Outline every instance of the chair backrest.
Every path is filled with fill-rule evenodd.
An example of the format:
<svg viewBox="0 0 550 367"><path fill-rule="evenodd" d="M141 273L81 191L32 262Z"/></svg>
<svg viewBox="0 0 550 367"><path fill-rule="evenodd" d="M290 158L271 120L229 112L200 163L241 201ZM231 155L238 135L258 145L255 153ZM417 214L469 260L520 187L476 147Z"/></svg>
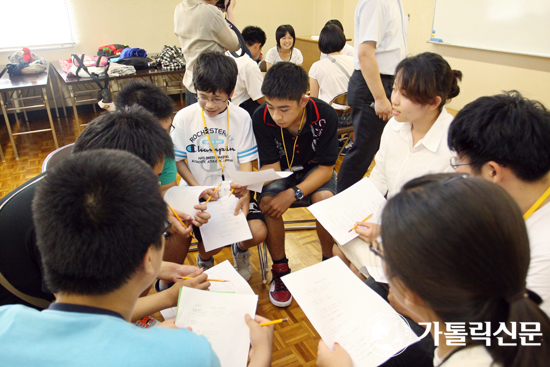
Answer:
<svg viewBox="0 0 550 367"><path fill-rule="evenodd" d="M332 99L329 104L332 106L333 104L344 105L342 106L347 106L349 107L347 99L347 92L344 92L339 94Z"/></svg>
<svg viewBox="0 0 550 367"><path fill-rule="evenodd" d="M64 146L59 148L49 154L44 161L42 165L42 173L52 168L71 154L73 149L74 143Z"/></svg>
<svg viewBox="0 0 550 367"><path fill-rule="evenodd" d="M265 60L262 60L259 65L260 70L261 72L265 72L267 71L267 67L266 62Z"/></svg>

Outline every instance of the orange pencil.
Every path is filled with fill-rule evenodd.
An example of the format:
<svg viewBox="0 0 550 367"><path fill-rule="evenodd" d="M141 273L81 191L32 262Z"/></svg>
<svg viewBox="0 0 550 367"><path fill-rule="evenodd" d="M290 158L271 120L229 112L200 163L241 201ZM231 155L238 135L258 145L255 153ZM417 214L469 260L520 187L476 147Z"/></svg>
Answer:
<svg viewBox="0 0 550 367"><path fill-rule="evenodd" d="M228 280L214 279L206 279L207 281L224 282L229 282ZM193 279L194 277L185 276L183 277L178 277L178 279L182 279L185 280L189 279Z"/></svg>
<svg viewBox="0 0 550 367"><path fill-rule="evenodd" d="M282 318L284 319L280 319L267 322L263 323L260 323L260 326L266 326L270 325L277 324L288 321L288 318Z"/></svg>
<svg viewBox="0 0 550 367"><path fill-rule="evenodd" d="M355 225L355 226L348 231L348 233L354 230L358 227L358 224ZM371 214L365 218L362 222L364 222L370 218L370 216L371 218L373 214Z"/></svg>
<svg viewBox="0 0 550 367"><path fill-rule="evenodd" d="M214 194L217 192L221 185L221 182L216 188L214 191ZM209 202L213 195L212 195L206 200L205 204L207 204Z"/></svg>
<svg viewBox="0 0 550 367"><path fill-rule="evenodd" d="M182 220L175 211L169 204L168 206L169 208L175 216L180 222L184 227L186 229L188 228Z"/></svg>

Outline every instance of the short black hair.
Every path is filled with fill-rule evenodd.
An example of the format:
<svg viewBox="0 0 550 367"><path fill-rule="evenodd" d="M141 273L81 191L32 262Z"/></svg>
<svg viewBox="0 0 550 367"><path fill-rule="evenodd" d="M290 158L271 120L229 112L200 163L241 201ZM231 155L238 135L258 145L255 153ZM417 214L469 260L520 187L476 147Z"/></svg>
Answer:
<svg viewBox="0 0 550 367"><path fill-rule="evenodd" d="M214 93L222 91L229 95L233 92L236 84L238 72L238 68L234 59L220 52L210 51L206 51L199 55L194 65L193 74L193 82L196 90L209 93Z"/></svg>
<svg viewBox="0 0 550 367"><path fill-rule="evenodd" d="M116 106L119 108L129 107L135 104L142 106L160 120L164 120L172 115L174 108L174 102L164 91L150 82L140 79L132 80L123 85L116 98Z"/></svg>
<svg viewBox="0 0 550 367"><path fill-rule="evenodd" d="M276 30L276 35L277 49L281 48L280 40L288 33L293 39L293 41L291 49L292 50L295 44L296 38L294 28L289 24L285 24L287 25L280 25Z"/></svg>
<svg viewBox="0 0 550 367"><path fill-rule="evenodd" d="M246 45L251 46L257 43L260 43L261 48L265 45L266 41L266 35L264 31L259 27L255 26L248 26L243 29L242 34L243 37L245 41Z"/></svg>
<svg viewBox="0 0 550 367"><path fill-rule="evenodd" d="M344 29L342 24L339 20L335 19L330 19L332 20L327 21L325 25L325 26L330 25L334 25L338 27L343 33L344 31Z"/></svg>
<svg viewBox="0 0 550 367"><path fill-rule="evenodd" d="M335 52L340 52L344 47L346 43L346 39L344 33L335 25L327 25L321 30L318 43L319 48L322 53L329 54Z"/></svg>
<svg viewBox="0 0 550 367"><path fill-rule="evenodd" d="M302 67L290 62L280 62L273 65L266 74L261 89L262 93L269 99L292 100L300 101L301 97L306 94L308 86L308 76Z"/></svg>
<svg viewBox="0 0 550 367"><path fill-rule="evenodd" d="M448 142L450 149L456 151L459 155L467 157L470 166L474 172L479 174L483 165L490 161L505 165L521 180L528 182L534 182L542 178L550 169L550 113L540 102L524 98L517 90L498 95L481 97L467 105L459 111L449 128L448 137Z"/></svg>
<svg viewBox="0 0 550 367"><path fill-rule="evenodd" d="M133 276L141 264L146 253L151 246L160 250L163 244L162 239L167 211L166 205L158 189L157 180L150 167L134 155L124 151L102 149L74 154L52 169L37 187L32 206L38 246L42 258L47 286L53 292L63 292L79 295L104 295L118 289Z"/></svg>
<svg viewBox="0 0 550 367"><path fill-rule="evenodd" d="M102 115L90 122L76 141L73 149L73 153L96 149L113 149L124 150L134 154L143 160L153 168L166 157L174 159L174 150L173 143L168 133L164 130L155 117L141 106L133 105Z"/></svg>

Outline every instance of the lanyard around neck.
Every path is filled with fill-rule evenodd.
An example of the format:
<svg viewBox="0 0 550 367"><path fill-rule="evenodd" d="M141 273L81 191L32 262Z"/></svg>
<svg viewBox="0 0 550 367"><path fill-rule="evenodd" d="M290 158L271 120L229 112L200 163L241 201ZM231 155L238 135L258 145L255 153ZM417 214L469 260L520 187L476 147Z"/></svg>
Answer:
<svg viewBox="0 0 550 367"><path fill-rule="evenodd" d="M548 196L550 196L550 186L537 200L531 207L523 216L524 220L527 220L541 205Z"/></svg>
<svg viewBox="0 0 550 367"><path fill-rule="evenodd" d="M284 139L283 129L281 126L281 132L282 144L284 148L286 161L287 161L288 168L292 173L292 165L294 160L296 144L297 142L302 129L302 127L305 117L306 108L304 106L304 111L302 117L299 127L299 129L295 139L294 138L293 153L292 158L290 162L289 163L288 156Z"/></svg>
<svg viewBox="0 0 550 367"><path fill-rule="evenodd" d="M222 181L225 181L224 172L225 164L227 155L229 154L228 149L229 135L230 117L229 106L228 103L226 108L228 117L227 118L226 144L225 147L223 163L220 160L212 143L208 130L205 119L203 108L201 108L201 113L204 127L204 131L208 139L211 149L214 154L216 159L220 166L222 171Z"/></svg>

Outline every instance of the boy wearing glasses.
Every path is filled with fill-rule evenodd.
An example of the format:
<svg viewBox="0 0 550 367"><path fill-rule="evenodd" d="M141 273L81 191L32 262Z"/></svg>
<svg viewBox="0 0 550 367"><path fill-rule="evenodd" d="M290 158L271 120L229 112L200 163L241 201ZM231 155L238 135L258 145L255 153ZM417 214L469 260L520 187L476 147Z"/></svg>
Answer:
<svg viewBox="0 0 550 367"><path fill-rule="evenodd" d="M337 127L337 115L334 109L322 100L307 97L308 75L300 66L289 62L281 62L272 66L266 74L262 89L266 102L256 110L253 116L254 132L259 143L259 150L261 169L288 170L294 172L291 176L271 182L264 187L260 199L260 207L266 218L268 230L267 245L273 261L272 273L273 277L270 293L270 300L276 307L288 307L292 301L292 296L280 278L290 272L285 252L285 236L282 216L293 202L309 197L313 203L332 197L336 192L336 175L334 167L338 154ZM332 247L334 243L332 236L317 222L317 232L322 249L323 259L332 257Z"/></svg>
<svg viewBox="0 0 550 367"><path fill-rule="evenodd" d="M179 111L174 118L174 129L171 135L174 142L177 169L180 175L190 186L216 186L226 180L232 180L227 168L243 171L252 171L252 162L258 158L258 149L253 132L251 119L247 111L231 103L228 99L232 96L236 83L238 71L235 60L221 53L208 51L199 56L194 67L193 81L197 94L198 103L193 104ZM246 214L253 239L231 245L235 268L246 280L250 279L252 272L249 248L263 242L266 236L266 228L263 216L251 194L245 187L232 185L235 196L239 198L235 213L241 210ZM206 270L214 265L213 255L221 251L221 249L206 252L200 238L200 231L195 231L199 241L199 254L197 258L197 265Z"/></svg>

